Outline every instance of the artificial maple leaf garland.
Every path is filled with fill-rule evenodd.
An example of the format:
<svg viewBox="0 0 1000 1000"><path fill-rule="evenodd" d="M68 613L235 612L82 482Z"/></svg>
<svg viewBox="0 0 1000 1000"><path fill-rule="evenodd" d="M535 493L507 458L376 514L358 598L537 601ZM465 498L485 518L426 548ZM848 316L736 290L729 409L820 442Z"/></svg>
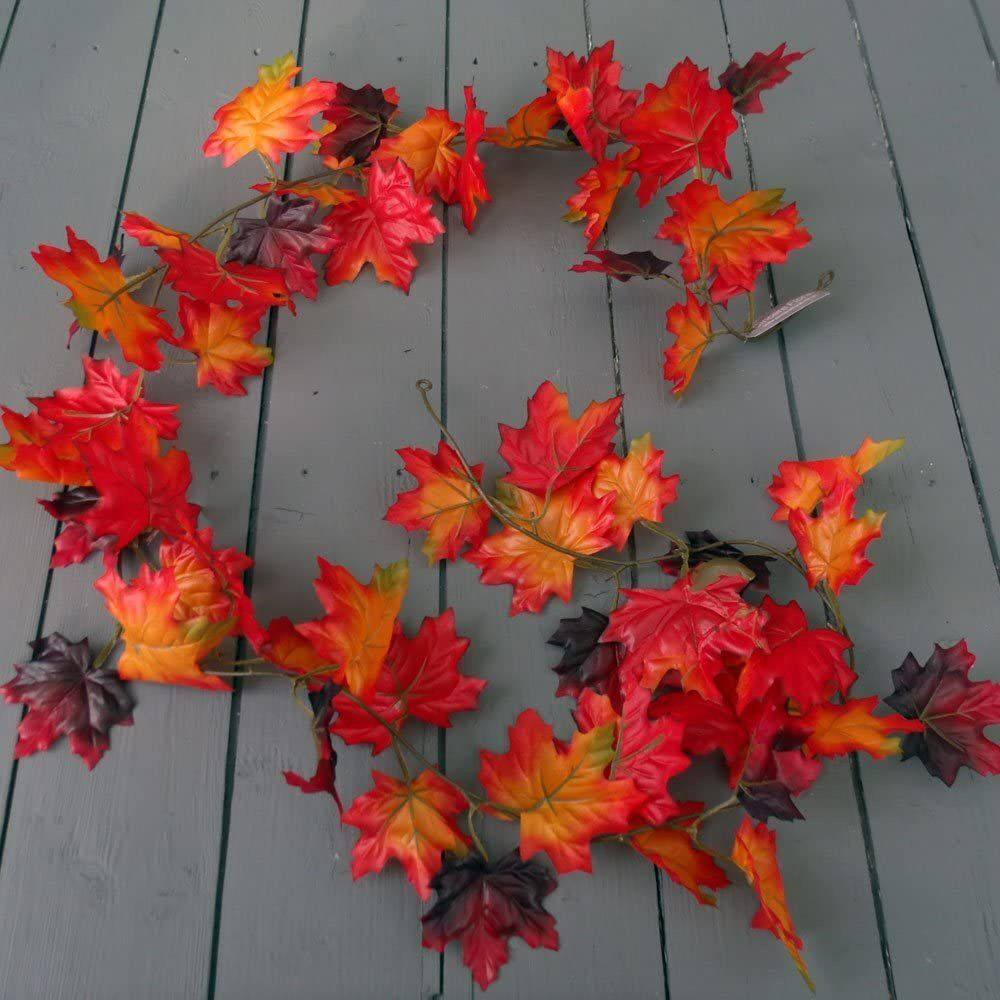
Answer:
<svg viewBox="0 0 1000 1000"><path fill-rule="evenodd" d="M849 456L782 463L768 491L796 544L788 549L663 526L680 483L647 433L616 453L622 397L590 403L578 414L555 384L545 381L530 399L523 427L500 425L500 455L509 467L492 492L432 408L427 381L417 385L442 435L434 452L413 446L398 452L417 484L392 503L386 520L425 535L429 562L462 558L479 567L483 584L512 586L511 614L538 612L554 597L570 603L578 570L602 572L616 583L613 607L564 618L549 641L562 649L556 693L576 701L566 739L529 707L511 725L507 751L482 750L479 791L459 785L405 735L409 719L448 728L455 713L475 711L487 683L460 670L467 648L450 608L408 635L398 620L410 577L405 561L375 568L368 583L321 557L316 590L324 615L259 623L243 582L252 560L235 549L219 549L191 499L192 471L185 451L163 445L178 436L177 407L147 398L144 371L125 373L112 361L83 358L84 385L30 400L32 412L1 411L10 441L0 446L0 467L61 489L42 504L58 523L51 566L66 567L100 554L104 572L94 583L118 629L98 653L55 632L32 643L32 656L0 690L7 701L25 706L15 757L45 750L62 736L91 769L109 748L111 727L132 725L133 697L125 681L150 681L227 692L231 677L282 678L307 699L317 764L311 777L284 771L289 786L339 799L333 738L395 755L400 777L373 770L374 787L343 809L343 823L359 828L351 869L357 878L398 861L421 898L438 897L423 919L423 945L439 950L456 940L478 984L487 988L509 958L509 939L555 950L560 940L544 901L557 884L542 856L561 874L591 868L591 844L608 839L635 850L706 905L739 872L761 901L752 925L774 933L812 985L785 896L771 821L803 819L798 803L830 759L861 751L875 758L918 756L930 773L950 785L963 765L982 774L1000 774L1000 749L983 731L1000 720L1000 683L968 679L974 658L963 642L936 651L922 668L911 654L894 675L889 714L876 712L878 697L855 697L858 674L838 595L873 568L867 553L886 515L856 510L863 476L901 447L902 440L865 441ZM763 111L759 94L783 81L803 54L778 49L725 69L714 88L707 71L684 59L661 86L625 90L611 42L582 57L549 51L546 91L493 128L468 86L462 123L440 108L403 127L395 88L295 80L299 70L290 54L261 69L256 82L219 110L203 151L228 165L256 152L268 173L254 195L191 235L128 212L121 229L159 260L132 277L68 229L69 250L42 246L34 256L47 275L69 289L74 323L118 340L125 359L150 372L164 364L163 344L194 354L197 383L236 396L273 361L268 346L254 342L268 309L318 294L318 262L329 285L354 280L369 262L377 278L408 291L418 260L412 249L444 232L432 198L458 205L468 230L490 197L480 145L588 152L596 163L579 178L567 218L584 222L591 257L572 270L667 281L686 296L669 309L665 377L685 392L706 347L722 333L755 340L777 323L754 318L753 293L761 272L810 239L779 189L722 197L713 175L730 176L726 147L740 114ZM671 211L656 234L683 247L678 269L648 250L620 253L597 247L619 196L637 176L641 203L690 171L695 177L665 200ZM721 755L731 795L715 805L678 801L669 782L708 755ZM780 604L767 595L772 565L796 571L821 600L826 621L813 625L797 601ZM477 826L482 816L518 824L519 848L493 861ZM746 813L731 851L708 846L701 828L732 808ZM278 180L277 161L312 146L325 170L297 180ZM627 558L639 530L664 539L667 551L648 559ZM624 574L659 564L665 586L621 589ZM174 333L157 304L164 284L177 291L181 334ZM742 328L726 318L730 299L746 296L749 310ZM243 638L258 655L232 662L227 643ZM131 294L159 278L148 306Z"/></svg>

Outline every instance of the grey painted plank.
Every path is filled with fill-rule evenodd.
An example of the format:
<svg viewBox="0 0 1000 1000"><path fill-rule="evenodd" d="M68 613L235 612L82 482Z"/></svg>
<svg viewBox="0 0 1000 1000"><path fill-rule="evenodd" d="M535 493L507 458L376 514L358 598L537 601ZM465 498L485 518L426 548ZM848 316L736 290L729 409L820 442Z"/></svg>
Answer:
<svg viewBox="0 0 1000 1000"><path fill-rule="evenodd" d="M69 314L60 304L65 290L46 279L29 255L40 242L63 243L66 223L88 234L103 251L108 247L157 9L157 2L128 3L123 0L95 0L66 11L58 1L23 5L0 67L0 88L5 112L0 134L0 232L4 251L0 260L0 293L5 309L4 336L0 345L0 400L18 410L27 395L44 395L56 386L80 381L78 353L86 338L80 337L71 353L63 349ZM0 508L4 513L4 530L0 539L0 562L18 569L0 578L0 637L8 663L22 656L36 629L53 531L51 519L32 501L50 491L5 473L0 478ZM0 713L1 745L12 748L18 719L16 708ZM0 787L6 789L11 754L0 754ZM100 48L117 52L116 59L107 59Z"/></svg>
<svg viewBox="0 0 1000 1000"><path fill-rule="evenodd" d="M137 684L136 727L113 733L112 750L91 776L64 747L21 763L12 804L7 850L0 876L0 923L3 927L5 996L203 996L207 986L221 818L229 697L203 692ZM258 4L232 0L214 6L211 20L194 0L170 0L166 6L125 203L171 225L195 229L224 206L240 199L257 171L250 162L227 171L200 156L201 141L211 128L211 111L256 72L258 49L295 47L299 0L283 0L262 12ZM181 403L184 426L181 443L190 453L196 481L191 496L203 504L219 544L244 546L259 400L259 381L244 400L195 389L191 367L168 367L149 380L152 396ZM97 568L64 569L55 574L45 626L76 636L90 633L96 647L110 634L110 622L90 584ZM106 216L89 220L64 207L64 217L97 243L104 243L115 205L104 205ZM149 34L133 24L127 35L101 44L103 61ZM50 389L52 344L32 375L42 392ZM71 383L79 380L78 355L87 346L81 337L72 353ZM61 323L55 294L38 295ZM148 261L138 254L128 263L138 270ZM59 181L46 166L47 190ZM89 206L87 190L77 187L77 197ZM34 555L45 560L47 540ZM77 161L75 177L87 177ZM62 84L78 86L72 75ZM30 225L25 238L37 238Z"/></svg>
<svg viewBox="0 0 1000 1000"><path fill-rule="evenodd" d="M779 462L796 454L777 340L744 346L731 339L709 349L686 396L677 403L662 376L665 310L678 296L658 283L632 283L612 289L628 434L634 437L650 429L658 446L666 450L669 469L683 474L679 503L668 511L667 522L676 530L710 528L723 537L763 537L782 547L788 544L784 528L769 521L774 506L764 491ZM863 844L847 764L836 761L802 803L807 823L779 824L779 848L791 910L806 944L805 955L821 994L882 998L885 989ZM700 906L683 889L664 881L667 941L671 996L743 997L748 988L764 989L768 998L800 998L805 987L781 946L766 934L747 929L756 906L748 889L740 884L721 894L717 910ZM687 55L716 74L729 62L719 7L690 0L663 5L645 0L622 3L591 2L591 19L595 46L614 36L631 86L663 82L674 63ZM661 194L644 211L630 198L611 225L610 246L623 250L650 248L674 260L679 248L652 238L668 209ZM814 232L832 224L814 209L802 188L800 173L790 165L758 174L763 187L786 184ZM785 125L773 142L779 155L809 134L808 122L789 116L784 93L773 95L774 113ZM737 132L729 145L734 180L722 184L724 196L732 198L748 189L748 178L741 138ZM784 599L795 597L815 619L819 614L817 603L794 580L784 580ZM815 274L787 285L788 295L815 285ZM731 824L719 823L718 847L730 848ZM806 312L793 329L808 337L814 314ZM641 574L648 587L666 583L656 570ZM665 50L659 40L670 30L671 44ZM595 310L603 288L591 290ZM789 90L800 84L797 76L786 85ZM766 290L758 303L766 309Z"/></svg>
<svg viewBox="0 0 1000 1000"><path fill-rule="evenodd" d="M890 688L888 673L911 647L923 660L934 641L951 643L965 634L979 655L981 676L997 678L996 584L957 427L870 96L862 73L853 27L845 11L827 3L778 0L754 4L730 1L725 4L734 45L743 54L775 43L769 26L777 24L798 44L818 46L781 98L785 115L753 119L750 144L760 173L789 176L816 224L814 243L778 274L779 292L790 293L828 264L838 269L836 297L788 336L789 357L807 453L814 455L836 454L865 436L907 435L907 448L873 476L865 498L875 509L887 509L886 537L872 548L877 567L844 602L857 639L862 688L883 693ZM907 1000L945 996L996 997L998 980L995 904L1000 884L989 833L1000 818L1000 792L995 784L965 773L951 790L930 779L914 761L904 766L865 761L862 765L898 996ZM887 70L896 58L919 59L914 38L898 36L880 55ZM948 142L948 125L927 115L924 149ZM788 127L797 119L810 124L807 134ZM969 331L969 340L993 336L990 331Z"/></svg>
<svg viewBox="0 0 1000 1000"><path fill-rule="evenodd" d="M499 472L497 421L518 425L524 422L526 400L546 377L568 392L577 411L593 398L604 399L615 393L609 330L604 293L567 269L579 255L581 234L559 221L575 178L584 168L584 158L572 154L488 150L485 157L493 199L473 237L452 231L448 264L448 423L474 461L486 461L488 482ZM655 877L650 866L620 849L607 845L594 851L594 877L579 873L563 876L550 904L562 938L560 952L532 951L515 940L511 961L489 993L489 997L662 996L663 990ZM577 607L554 600L543 614L509 618L510 588L480 586L474 566L464 563L448 570L448 598L474 642L470 652L476 672L490 678L480 714L460 721L448 738L448 770L473 781L478 771L478 749L507 750L507 730L522 709L534 705L564 738L572 731L569 701L554 699L555 679L548 667L559 657L545 643L560 617L575 614ZM461 85L474 81L479 101L497 124L544 89L546 45L581 54L587 46L581 5L573 0L498 4L482 0L452 7L450 79L452 108L461 107ZM445 979L448 995L464 996L469 976L455 947L446 953ZM606 584L600 579L578 581L577 594L600 606L609 602ZM488 842L499 849L514 833L491 822ZM415 421L417 441L426 446L435 440L432 426Z"/></svg>
<svg viewBox="0 0 1000 1000"><path fill-rule="evenodd" d="M394 449L408 443L407 429L420 424L414 382L440 366L441 244L417 249L420 264L409 296L376 281L367 267L354 284L323 289L319 303L303 305L297 319L281 315L267 420L256 549L255 602L263 620L285 613L300 621L321 612L313 590L317 554L345 566L366 581L374 564L410 557L412 578L402 617L410 630L438 610L438 576L404 532L380 520L402 481ZM306 718L290 699L287 687L264 682L246 687L242 699L233 785L232 818L223 895L216 995L220 1000L281 997L416 997L438 991L439 957L421 948L420 903L397 865L353 883L349 868L358 830L340 825L334 803L326 796L306 796L284 784L282 768L310 769L314 755ZM309 13L304 60L306 74L350 84L397 85L407 121L421 116L427 103L440 107L445 69L445 5L439 0L421 0L420 4L384 0L363 4L313 4ZM345 804L371 787L370 768L398 774L391 752L373 761L364 748L342 748L338 782ZM315 170L312 160L297 164L300 174ZM436 735L431 734L425 748L436 754ZM470 631L460 615L459 631Z"/></svg>

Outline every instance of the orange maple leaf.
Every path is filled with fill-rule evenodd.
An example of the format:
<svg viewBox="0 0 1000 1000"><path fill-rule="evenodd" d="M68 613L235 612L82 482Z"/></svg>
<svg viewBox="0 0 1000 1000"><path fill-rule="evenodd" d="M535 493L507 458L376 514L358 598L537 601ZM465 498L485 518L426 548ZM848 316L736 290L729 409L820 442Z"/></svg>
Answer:
<svg viewBox="0 0 1000 1000"><path fill-rule="evenodd" d="M692 893L698 901L704 905L716 906L717 902L715 895L704 888L717 890L725 887L731 881L708 853L695 846L689 833L675 827L665 826L634 835L630 841L634 849L667 873L672 880Z"/></svg>
<svg viewBox="0 0 1000 1000"><path fill-rule="evenodd" d="M588 242L588 250L592 250L604 229L619 194L631 181L633 174L632 164L637 156L635 149L627 149L613 158L600 161L575 182L581 190L566 201L570 211L563 216L564 221L576 222L586 220L585 235Z"/></svg>
<svg viewBox="0 0 1000 1000"><path fill-rule="evenodd" d="M478 144L485 135L486 112L477 107L472 86L465 86L464 91L466 110L463 128L465 147L461 160L456 185L457 199L461 205L463 225L471 233L478 211L478 202L488 202L492 201L485 179L485 167L478 153Z"/></svg>
<svg viewBox="0 0 1000 1000"><path fill-rule="evenodd" d="M811 733L804 744L809 753L819 756L840 756L857 751L864 751L878 759L900 754L902 737L890 734L920 732L926 727L919 719L907 719L895 713L884 716L875 716L874 711L879 701L877 695L869 698L853 699L841 704L824 702L817 705L801 719L801 727Z"/></svg>
<svg viewBox="0 0 1000 1000"><path fill-rule="evenodd" d="M430 565L442 559L454 560L465 544L478 545L485 535L491 516L491 510L469 481L458 455L450 445L441 440L436 455L419 448L405 448L398 451L408 473L417 480L418 487L400 494L386 514L386 520L402 526L411 531L422 529L428 533L422 549ZM481 483L484 466L480 464L471 467L472 475Z"/></svg>
<svg viewBox="0 0 1000 1000"><path fill-rule="evenodd" d="M71 228L67 227L68 252L49 245L41 246L31 254L48 277L66 287L72 294L65 304L74 314L76 321L71 328L71 337L77 326L95 330L106 340L112 334L120 345L125 359L147 370L158 370L164 359L157 344L158 339L171 339L171 327L161 316L162 310L139 303L125 290L126 279L118 262L113 257L101 260L96 249L87 241L79 239Z"/></svg>
<svg viewBox="0 0 1000 1000"><path fill-rule="evenodd" d="M193 614L185 604L173 570L168 567L155 571L143 564L136 579L127 584L113 569L94 582L95 587L105 598L109 613L122 625L125 648L118 664L118 672L123 679L184 685L213 690L230 690L224 679L204 673L200 664L233 630L235 621L232 617L217 621L206 615Z"/></svg>
<svg viewBox="0 0 1000 1000"><path fill-rule="evenodd" d="M503 755L481 750L481 767L479 779L493 803L517 812L520 824L520 855L526 861L541 850L547 852L559 873L577 870L592 871L590 841L603 834L621 833L629 829L630 814L646 799L630 778L607 779L604 771L614 758L614 724L599 726L586 733L577 732L568 746L554 740L552 728L532 709L526 709L508 730L511 751ZM498 817L508 819L512 817L497 810Z"/></svg>
<svg viewBox="0 0 1000 1000"><path fill-rule="evenodd" d="M553 129L562 116L555 94L548 91L517 110L507 121L505 127L494 127L487 129L484 138L485 142L512 149L541 145L547 142L549 132Z"/></svg>
<svg viewBox="0 0 1000 1000"><path fill-rule="evenodd" d="M299 180L301 181L280 181L275 184L269 181L252 185L251 189L263 193L272 193L278 196L289 195L312 199L317 205L326 207L339 205L356 200L361 196L356 191L340 187L335 183L320 181Z"/></svg>
<svg viewBox="0 0 1000 1000"><path fill-rule="evenodd" d="M614 518L613 541L619 550L623 549L633 528L641 520L662 521L663 508L676 502L679 475L662 476L663 451L653 447L650 433L631 441L629 452L625 459L613 454L601 461L596 468L593 490L595 496L601 498L609 494L615 495L612 510Z"/></svg>
<svg viewBox="0 0 1000 1000"><path fill-rule="evenodd" d="M271 620L257 648L260 654L271 662L291 672L301 674L313 674L319 677L326 662L287 616Z"/></svg>
<svg viewBox="0 0 1000 1000"><path fill-rule="evenodd" d="M345 567L335 566L319 558L320 576L315 582L317 593L328 614L322 618L297 625L297 629L313 646L326 663L331 664L330 676L339 683L344 683L356 696L363 697L374 687L391 642L395 623L409 582L409 567L405 559L383 568L376 565L370 583L362 585Z"/></svg>
<svg viewBox="0 0 1000 1000"><path fill-rule="evenodd" d="M384 162L399 158L413 171L415 189L422 194L436 193L448 204L454 200L462 156L451 144L461 131L461 126L451 118L446 110L427 107L425 116L396 135L383 140L372 156L373 160Z"/></svg>
<svg viewBox="0 0 1000 1000"><path fill-rule="evenodd" d="M470 839L457 827L454 817L468 808L468 801L456 788L430 770L426 770L410 783L376 771L372 772L375 785L373 790L356 798L343 817L343 822L361 829L361 834L352 851L352 874L355 879L382 870L391 858L398 860L421 899L429 899L431 878L441 869L443 851L465 856Z"/></svg>
<svg viewBox="0 0 1000 1000"><path fill-rule="evenodd" d="M801 954L802 942L796 931L787 907L783 882L776 855L776 834L762 822L755 826L748 815L737 831L732 857L733 862L743 871L760 900L760 907L751 922L752 927L769 931L782 942L809 988L815 993L815 986Z"/></svg>
<svg viewBox="0 0 1000 1000"><path fill-rule="evenodd" d="M885 514L868 511L859 518L853 516L855 501L854 489L845 482L841 482L823 503L822 511L814 518L801 510L791 511L789 518L789 527L796 541L807 571L809 585L814 588L822 581L826 581L834 593L838 594L846 584L856 585L874 564L865 555L866 548L875 539L881 537Z"/></svg>
<svg viewBox="0 0 1000 1000"><path fill-rule="evenodd" d="M179 250L183 241L191 239L189 235L162 225L137 213L125 212L122 217L121 228L125 233L133 238L142 246Z"/></svg>
<svg viewBox="0 0 1000 1000"><path fill-rule="evenodd" d="M787 521L791 510L801 510L809 514L843 481L853 488L863 484L863 475L902 448L906 441L902 438L874 441L867 436L854 454L819 460L782 462L767 491L778 507L772 517L774 521Z"/></svg>
<svg viewBox="0 0 1000 1000"><path fill-rule="evenodd" d="M511 584L514 589L510 615L526 612L539 612L553 595L567 602L571 600L576 557L547 546L524 532L508 526L484 539L478 546L464 554L463 558L481 569L481 582L488 585ZM594 497L589 480L582 480L554 492L547 502L542 498L503 481L498 484L497 497L521 520L539 519L532 530L538 537L585 555L610 547L614 530L613 495L609 494L600 500Z"/></svg>
<svg viewBox="0 0 1000 1000"><path fill-rule="evenodd" d="M667 331L675 337L675 342L665 351L664 378L674 383L672 391L674 395L680 396L687 390L705 349L714 338L710 307L700 301L689 291L685 303L675 303L666 313Z"/></svg>
<svg viewBox="0 0 1000 1000"><path fill-rule="evenodd" d="M15 472L20 479L72 486L85 486L91 483L90 475L72 435L66 433L61 425L34 412L24 415L3 406L0 410L1 418L10 440L0 446L0 468Z"/></svg>
<svg viewBox="0 0 1000 1000"><path fill-rule="evenodd" d="M718 186L694 179L681 192L666 198L674 214L666 218L656 235L660 238L668 239L686 248L680 261L685 281L712 280L711 295L716 302L726 303L732 296L752 292L759 275L766 265L786 261L789 252L806 245L812 237L801 225L795 203L782 207L783 189L750 191L730 203L721 198Z"/></svg>
<svg viewBox="0 0 1000 1000"><path fill-rule="evenodd" d="M211 303L181 296L179 315L184 334L178 346L195 354L198 358L196 380L199 388L209 384L225 395L247 395L243 379L260 374L273 362L272 350L265 345L254 344L253 339L260 327L266 308L261 306L245 306L237 310L218 303Z"/></svg>
<svg viewBox="0 0 1000 1000"><path fill-rule="evenodd" d="M445 228L434 214L432 200L414 189L412 171L399 159L384 168L378 163L372 163L368 175L368 193L356 200L336 207L327 218L330 234L337 242L327 264L326 279L330 285L354 281L365 264L372 263L378 281L392 283L408 294L417 260L410 248L416 244L430 244Z"/></svg>
<svg viewBox="0 0 1000 1000"><path fill-rule="evenodd" d="M326 107L335 94L336 84L313 79L298 87L292 85L292 80L300 71L290 51L273 63L259 68L257 83L241 91L234 99L217 110L213 116L219 127L204 141L203 152L208 157L222 155L224 166L229 167L249 153L256 152L276 163L282 154L298 152L320 136L311 126L311 119Z"/></svg>

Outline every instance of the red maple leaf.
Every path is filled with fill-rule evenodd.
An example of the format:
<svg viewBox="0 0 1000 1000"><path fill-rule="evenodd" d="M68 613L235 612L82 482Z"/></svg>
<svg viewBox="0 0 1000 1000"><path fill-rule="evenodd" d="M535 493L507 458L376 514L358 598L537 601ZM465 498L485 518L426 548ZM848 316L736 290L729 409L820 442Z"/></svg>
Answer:
<svg viewBox="0 0 1000 1000"><path fill-rule="evenodd" d="M718 171L728 179L733 174L725 151L728 138L738 127L732 108L732 98L726 90L711 88L708 70L700 68L688 58L674 67L663 87L647 83L642 101L623 125L626 140L638 149L639 154L633 166L640 176L639 199L641 204L647 204L657 190L693 168Z"/></svg>
<svg viewBox="0 0 1000 1000"><path fill-rule="evenodd" d="M522 429L500 424L501 445L499 452L512 471L505 477L507 482L540 495L550 493L576 480L611 453L623 397L619 396L600 403L590 402L578 419L571 416L568 397L547 380L541 384L527 404L527 420Z"/></svg>
<svg viewBox="0 0 1000 1000"><path fill-rule="evenodd" d="M384 169L377 161L369 169L367 195L334 208L326 220L336 246L326 265L326 281L332 285L354 281L365 264L371 263L379 281L391 283L408 293L418 261L411 249L415 244L429 244L444 231L444 226L434 214L432 198L415 192L412 171L400 159Z"/></svg>
<svg viewBox="0 0 1000 1000"><path fill-rule="evenodd" d="M465 149L459 166L456 187L456 194L461 205L463 223L467 231L471 233L478 210L477 202L488 202L492 200L486 184L485 175L485 167L477 151L478 144L485 136L486 112L477 108L473 88L466 85L464 92L466 107L463 130L465 141Z"/></svg>
<svg viewBox="0 0 1000 1000"><path fill-rule="evenodd" d="M398 622L390 646L374 689L364 700L385 721L398 727L407 719L413 717L441 728L450 728L452 712L474 710L487 683L484 679L468 677L459 673L458 666L469 645L469 640L456 634L453 609L448 609L440 617L425 618L413 640L407 637ZM337 715L331 729L348 744L371 743L373 755L383 752L392 743L388 730L355 702L340 694L332 702Z"/></svg>

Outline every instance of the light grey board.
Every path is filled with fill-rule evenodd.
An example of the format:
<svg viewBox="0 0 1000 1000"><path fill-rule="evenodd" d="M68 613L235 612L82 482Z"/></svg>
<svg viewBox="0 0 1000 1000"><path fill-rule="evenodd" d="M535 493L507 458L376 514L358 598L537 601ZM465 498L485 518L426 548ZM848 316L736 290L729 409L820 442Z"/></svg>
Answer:
<svg viewBox="0 0 1000 1000"><path fill-rule="evenodd" d="M0 44L5 34L8 35L12 29L13 23L18 5L18 0L4 0L0 5Z"/></svg>
<svg viewBox="0 0 1000 1000"><path fill-rule="evenodd" d="M659 282L633 283L613 286L614 322L620 356L627 431L632 437L651 430L654 442L666 451L668 471L679 471L683 478L678 504L667 511L667 522L674 530L709 528L721 537L763 538L782 548L790 544L784 527L769 522L774 508L765 490L780 461L797 457L777 339L745 346L727 337L707 350L688 392L677 402L662 376L665 309L679 297ZM805 955L821 994L874 998L885 996L884 978L862 835L847 762L833 762L815 788L800 800L806 823L775 823L790 906L806 946ZM768 998L799 998L806 988L782 947L770 935L748 928L757 903L742 882L722 893L716 910L699 905L685 890L664 879L666 934L671 997L744 997L748 986L764 990ZM614 4L604 1L590 4L594 45L614 36L630 87L663 83L672 65L687 55L716 75L729 63L723 24L717 5L688 0L663 5L647 1ZM669 209L661 194L643 211L630 196L612 222L609 243L615 250L650 249L675 261L681 248L652 238ZM800 197L800 209L814 230L829 224L802 195L797 171L772 169L758 176L762 187L788 183L789 198ZM734 179L721 184L724 196L731 199L748 190L748 177L741 135L735 133L728 148ZM808 134L808 122L787 115L786 92L776 93L771 102L786 125L774 143L787 150ZM786 579L779 600L797 599L816 623L823 622L819 604L796 580ZM810 336L814 316L807 312L791 328L790 336ZM788 296L815 286L815 272L783 288ZM717 847L730 849L732 823L718 823ZM643 584L656 587L667 583L657 569L643 571ZM770 307L765 288L758 298L760 310ZM602 289L591 290L595 310ZM662 540L648 554L663 550Z"/></svg>
<svg viewBox="0 0 1000 1000"><path fill-rule="evenodd" d="M302 306L298 319L281 315L267 420L256 537L255 603L263 621L284 613L300 621L322 613L312 586L319 554L367 581L373 566L410 556L412 579L402 618L410 631L438 610L438 571L427 566L416 540L381 520L402 480L394 449L409 442L406 429L420 423L413 383L440 366L441 243L416 249L420 264L409 296L376 281L368 266L354 284L322 289L318 304ZM341 825L329 796L307 796L286 785L280 773L285 767L311 773L315 756L306 718L291 700L287 685L252 681L243 693L233 780L232 819L223 896L216 996L221 1000L278 997L418 997L438 991L439 957L421 948L420 903L395 862L384 872L353 883L349 864L358 830ZM359 85L398 86L406 120L419 119L428 103L440 107L444 82L445 5L437 0L418 3L380 2L311 5L303 60L307 75ZM340 748L339 785L345 804L371 787L370 768L398 774L391 751L373 761L365 747ZM295 166L299 174L314 172L317 162L304 156ZM436 755L436 736L431 734L425 749Z"/></svg>
<svg viewBox="0 0 1000 1000"><path fill-rule="evenodd" d="M775 43L767 26L778 24L799 46L818 45L781 97L785 114L753 119L750 144L760 174L788 177L815 224L815 241L777 274L779 290L786 293L811 280L816 271L832 265L838 272L836 297L788 339L791 370L807 454L823 456L848 450L865 436L907 435L907 448L871 475L864 501L888 513L884 539L871 546L876 566L858 588L846 590L844 604L856 639L862 693L890 691L889 673L911 648L923 661L935 641L950 643L965 635L980 657L981 676L997 678L996 582L952 409L871 100L862 72L854 30L845 10L824 2L778 2L725 4L734 45L743 53ZM862 768L898 997L907 999L996 996L998 980L995 904L999 888L992 831L1000 818L1000 792L996 784L964 772L951 790L926 775L919 763L864 762ZM928 118L926 142L934 145L936 122ZM807 121L809 132L788 129L788 121ZM900 45L894 56L910 58L912 50Z"/></svg>
<svg viewBox="0 0 1000 1000"><path fill-rule="evenodd" d="M473 237L452 230L448 263L448 423L475 462L485 461L488 483L505 468L497 457L497 423L524 424L527 399L547 377L569 393L576 413L590 401L615 395L607 309L600 294L589 298L587 281L567 270L580 254L581 232L559 221L575 179L586 167L584 155L490 149L483 153L494 203L485 209ZM618 847L594 848L594 874L565 874L549 903L561 936L561 951L531 950L518 940L511 943L512 957L488 997L661 997L663 989L655 877L650 866ZM604 607L610 600L607 583L598 578L578 580L575 600L568 606L554 598L543 614L509 617L511 588L481 586L474 566L463 563L447 570L448 601L474 641L469 654L475 672L490 678L481 713L459 720L447 743L449 771L471 782L477 778L480 749L507 751L507 727L530 705L553 724L558 738L572 733L571 700L554 698L556 679L550 669L559 654L545 643L561 617L579 614L579 599ZM580 54L587 48L583 12L576 0L498 4L487 1L452 6L450 77L452 108L461 107L463 84L474 82L480 105L497 125L544 89L546 45ZM471 986L456 945L446 953L445 980L448 996L464 996ZM507 826L490 821L486 833L498 855L514 836ZM436 439L432 425L419 419L413 423L418 443L428 446Z"/></svg>
<svg viewBox="0 0 1000 1000"><path fill-rule="evenodd" d="M111 750L92 775L64 746L21 763L13 797L6 854L0 876L0 924L3 928L6 996L199 997L207 988L218 860L230 699L227 695L136 684L135 728L114 730ZM283 0L262 13L256 4L233 0L215 6L211 22L195 0L167 0L125 204L176 227L193 230L242 197L257 173L251 161L228 170L200 155L214 109L255 74L261 47L294 48L297 38L298 0ZM215 526L217 544L242 547L245 541L259 402L259 381L250 383L250 395L238 400L195 388L193 367L168 367L148 378L152 397L181 403L184 427L180 443L190 454L195 478L191 497L203 505L207 522ZM111 633L111 622L91 585L97 566L63 569L55 574L44 627L75 637L89 633L96 649ZM79 233L106 243L99 220ZM128 270L142 270L148 258L129 255ZM74 361L85 343L82 337L74 347Z"/></svg>
<svg viewBox="0 0 1000 1000"><path fill-rule="evenodd" d="M78 383L82 375L77 354L86 347L86 334L78 338L71 353L63 349L71 316L60 304L66 297L64 289L48 281L29 254L41 242L64 244L66 223L89 235L102 252L107 251L157 11L156 1L97 0L68 9L56 0L21 5L0 69L3 119L0 129L0 232L4 251L0 260L0 298L4 305L3 335L0 341L0 401L14 409L25 410L24 396L46 394L55 386ZM18 569L0 577L0 635L5 663L22 658L35 634L53 533L52 520L33 500L52 491L4 472L0 477L0 508L3 512L3 530L0 534L0 564ZM19 716L16 708L0 712L3 747L12 749ZM0 755L0 782L6 790L11 758L7 751Z"/></svg>
<svg viewBox="0 0 1000 1000"><path fill-rule="evenodd" d="M906 197L915 240L982 485L986 507L994 519L1000 518L1000 447L995 443L998 411L996 389L1000 374L1000 351L995 334L996 323L988 293L996 271L996 235L1000 222L1000 209L995 194L995 162L1000 132L1000 86L972 6L942 5L918 0L906 6L906 16L893 16L888 4L857 3L861 32L873 64L875 82Z"/></svg>
<svg viewBox="0 0 1000 1000"><path fill-rule="evenodd" d="M984 35L984 46L992 52L993 61L996 57L998 41L1000 37L1000 3L996 0L970 0L981 18ZM1000 65L995 65L995 69L1000 73Z"/></svg>

